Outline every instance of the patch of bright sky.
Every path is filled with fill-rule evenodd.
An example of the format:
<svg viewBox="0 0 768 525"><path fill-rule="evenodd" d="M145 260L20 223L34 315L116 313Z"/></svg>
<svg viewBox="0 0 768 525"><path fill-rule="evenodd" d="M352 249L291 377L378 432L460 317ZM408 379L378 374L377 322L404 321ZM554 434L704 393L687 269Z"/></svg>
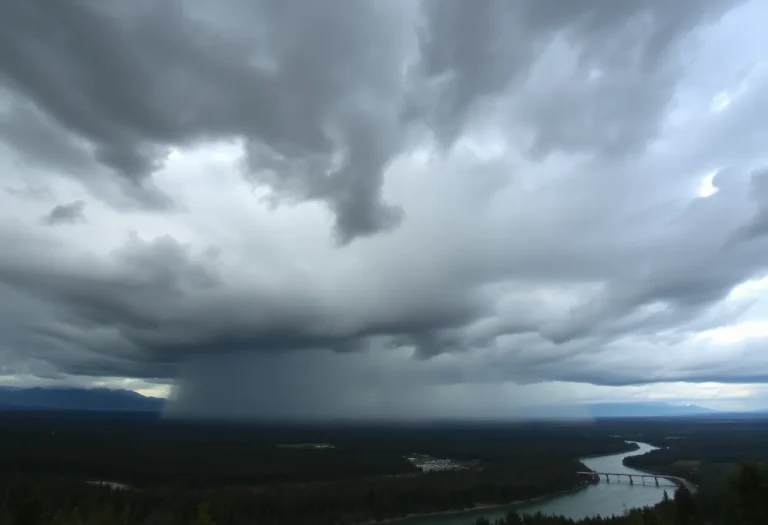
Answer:
<svg viewBox="0 0 768 525"><path fill-rule="evenodd" d="M763 339L768 338L768 321L764 320L754 320L752 321L747 321L733 325L716 328L702 332L696 336L717 344L730 345L753 339Z"/></svg>
<svg viewBox="0 0 768 525"><path fill-rule="evenodd" d="M632 402L663 402L677 405L694 404L718 410L754 410L768 408L768 385L760 384L728 384L713 382L700 383L670 382L616 387L575 384L562 384L564 391L568 393L573 403Z"/></svg>
<svg viewBox="0 0 768 525"><path fill-rule="evenodd" d="M167 384L158 384L127 378L120 378L111 380L104 380L96 383L94 386L109 388L120 388L134 391L145 396L163 398L168 398L171 391L171 385Z"/></svg>
<svg viewBox="0 0 768 525"><path fill-rule="evenodd" d="M743 82L732 91L723 91L716 94L712 99L710 106L710 110L715 113L720 113L725 111L730 107L734 100L744 94L747 89L747 84Z"/></svg>
<svg viewBox="0 0 768 525"><path fill-rule="evenodd" d="M697 192L698 197L703 198L710 197L719 191L717 187L714 184L714 179L718 172L718 170L712 170L705 175L698 187Z"/></svg>
<svg viewBox="0 0 768 525"><path fill-rule="evenodd" d="M696 335L695 339L702 340L720 345L731 345L754 339L763 339L768 338L768 320L754 317L740 322L703 331ZM764 298L768 298L768 276L746 281L738 285L731 291L726 300L731 302L740 301L746 301L751 307L745 314L751 311L755 316L755 310L759 310Z"/></svg>
<svg viewBox="0 0 768 525"><path fill-rule="evenodd" d="M756 279L751 279L740 284L733 289L729 294L728 299L757 298L763 297L768 291L768 276Z"/></svg>
<svg viewBox="0 0 768 525"><path fill-rule="evenodd" d="M766 66L768 66L768 62L764 61L759 61L752 65L741 81L731 88L719 92L715 94L710 103L710 111L714 113L721 113L729 109L732 105L735 102L746 93L755 82L759 80L761 76L766 70Z"/></svg>
<svg viewBox="0 0 768 525"><path fill-rule="evenodd" d="M98 378L83 376L68 376L64 379L50 378L43 378L26 374L16 374L12 375L0 375L0 386L25 388L38 387L64 387L87 388L104 388L130 390L146 396L165 398L169 397L172 388L172 384L160 383L154 383L138 379L109 377L102 377Z"/></svg>

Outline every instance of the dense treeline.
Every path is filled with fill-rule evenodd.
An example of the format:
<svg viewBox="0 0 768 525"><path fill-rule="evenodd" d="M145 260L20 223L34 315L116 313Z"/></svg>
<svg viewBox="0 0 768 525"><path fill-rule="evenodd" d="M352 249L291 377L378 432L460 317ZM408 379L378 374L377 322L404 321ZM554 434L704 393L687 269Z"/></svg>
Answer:
<svg viewBox="0 0 768 525"><path fill-rule="evenodd" d="M423 506L428 507L431 494L442 494L459 503L470 501L476 494L462 492L460 476L432 475L421 478L424 482L419 491L413 481L418 478L395 479L378 487L358 487L351 483L272 489L261 492L241 489L221 489L202 491L172 489L116 490L69 481L17 480L0 484L3 496L0 521L4 525L219 525L263 524L321 525L361 523L386 518L387 514L375 515L363 510L376 508L378 504L395 509ZM763 525L768 524L768 471L752 464L742 467L717 498L721 513L716 515L701 509L702 497L680 487L671 498L652 508L630 510L621 516L593 518L577 521L566 518L540 515L517 515L514 511L493 525ZM479 518L475 525L489 525L489 521ZM446 492L436 486L453 487Z"/></svg>
<svg viewBox="0 0 768 525"><path fill-rule="evenodd" d="M575 520L561 516L550 516L539 513L531 515L520 515L513 510L509 512L506 518L492 522L481 517L475 521L475 525L696 525L701 522L693 495L685 489L679 489L675 493L673 500L666 497L664 501L654 507L648 507L640 509L632 509L626 512L621 516L597 517Z"/></svg>
<svg viewBox="0 0 768 525"><path fill-rule="evenodd" d="M743 462L768 462L768 422L757 420L708 420L704 421L695 420L680 422L657 422L649 432L647 428L645 438L661 448L644 455L625 458L625 465L635 468L668 473L684 477L695 483L712 478L714 474L713 469L723 469L727 473Z"/></svg>
<svg viewBox="0 0 768 525"><path fill-rule="evenodd" d="M0 417L0 464L4 472L63 476L88 480L112 480L135 486L181 485L193 488L207 488L225 485L247 486L350 479L382 475L398 475L418 472L403 456L414 452L442 458L480 461L483 467L524 469L549 462L562 464L585 455L618 452L629 449L621 439L609 437L587 426L530 425L484 426L437 425L433 426L333 426L221 425L164 421L144 416L113 416L102 414L68 414L12 413ZM280 446L293 443L328 443L336 447L326 449L296 448Z"/></svg>
<svg viewBox="0 0 768 525"><path fill-rule="evenodd" d="M520 516L512 510L506 519L498 520L493 524L482 518L476 520L475 525L705 525L768 525L768 471L754 464L748 464L741 467L737 473L730 479L724 491L718 495L715 504L722 511L717 514L707 511L702 506L712 496L694 495L683 487L678 488L672 499L665 498L663 502L653 508L633 509L620 516L590 518L578 521L560 517L537 515Z"/></svg>
<svg viewBox="0 0 768 525"><path fill-rule="evenodd" d="M571 489L584 481L577 478L578 457L628 450L624 439L645 440L666 449L626 460L628 464L644 469L682 474L700 484L695 499L685 490L654 509L635 510L621 517L580 522L625 525L767 524L768 476L758 467L739 468L738 461L767 458L768 422L642 420L586 424L388 426L249 426L167 422L141 416L12 414L0 418L0 523L4 525L246 525L319 525L364 523L407 515L468 508L484 503L507 503ZM414 452L454 460L473 460L473 470L421 474L403 457ZM538 525L575 523L564 518L510 515L511 523ZM116 491L84 480L123 481L135 488ZM331 444L333 448L312 448L313 443Z"/></svg>
<svg viewBox="0 0 768 525"><path fill-rule="evenodd" d="M669 420L625 422L621 424L624 433L643 432L643 438L662 448L644 455L625 458L624 463L632 468L684 477L698 485L699 508L705 515L718 518L724 514L721 495L727 490L729 481L740 471L743 461L768 464L768 420L720 417L716 418L695 418L687 420Z"/></svg>
<svg viewBox="0 0 768 525"><path fill-rule="evenodd" d="M684 475L696 483L699 476L697 467L699 463L714 465L728 464L737 466L744 462L768 462L768 418L764 419L737 417L714 416L679 419L635 419L596 422L596 427L603 430L607 433L618 434L628 439L635 439L653 444L661 449L644 455L627 458L624 463L634 468L647 469L676 466L676 475Z"/></svg>
<svg viewBox="0 0 768 525"><path fill-rule="evenodd" d="M201 508L215 523L248 524L350 524L403 516L407 514L470 508L477 503L504 503L532 498L571 488L579 482L573 472L577 465L550 465L531 470L495 469L433 473L418 476L382 477L344 481L263 487L259 489L225 488L201 491L176 488L151 488L140 490L119 490L73 481L33 479L9 479L0 484L6 502L0 520L2 524L30 525L49 523L56 516L69 516L75 513L87 523L109 525L113 523L145 525L155 523L169 525L192 523Z"/></svg>
<svg viewBox="0 0 768 525"><path fill-rule="evenodd" d="M6 517L32 524L74 513L87 522L133 524L187 524L202 511L218 523L294 524L355 523L429 512L469 508L478 503L508 503L571 489L583 482L574 473L582 468L576 457L617 452L631 448L622 440L580 425L500 425L341 426L217 425L188 422L169 422L143 416L112 416L101 414L13 414L0 419L0 465L7 502ZM415 453L473 463L472 470L422 474L403 457ZM141 490L114 491L87 484L86 480L119 481ZM334 448L314 448L306 444L329 444Z"/></svg>

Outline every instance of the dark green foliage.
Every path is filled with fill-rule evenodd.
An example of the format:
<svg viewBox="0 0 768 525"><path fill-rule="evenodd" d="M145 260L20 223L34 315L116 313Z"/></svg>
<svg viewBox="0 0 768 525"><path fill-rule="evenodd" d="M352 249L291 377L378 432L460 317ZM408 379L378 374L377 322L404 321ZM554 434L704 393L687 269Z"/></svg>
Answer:
<svg viewBox="0 0 768 525"><path fill-rule="evenodd" d="M351 479L371 476L409 474L417 471L403 456L415 452L460 460L478 460L500 466L538 466L544 463L559 464L586 455L627 451L627 445L620 439L591 432L588 425L476 425L471 427L454 425L386 427L370 425L331 427L313 426L235 425L169 422L138 415L68 414L12 413L0 417L0 462L5 473L60 475L87 480L113 480L136 486L167 485L207 488L229 485L246 486ZM279 446L287 443L332 443L336 448L318 450Z"/></svg>
<svg viewBox="0 0 768 525"><path fill-rule="evenodd" d="M197 514L193 522L193 525L214 525L213 519L211 515L210 506L210 502L206 500L199 503L197 507Z"/></svg>
<svg viewBox="0 0 768 525"><path fill-rule="evenodd" d="M751 431L740 423L640 422L599 422L593 425L530 425L398 428L245 427L229 425L168 424L139 418L109 421L89 416L76 420L14 414L0 420L0 525L352 525L418 513L470 508L481 503L509 503L569 489L583 482L574 472L585 468L575 459L584 455L616 452L628 448L619 435L669 445L667 450L641 457L652 462L650 469L670 473L695 463L699 492L677 491L654 508L634 509L619 517L583 519L579 525L768 525L768 473L755 463L741 467L734 463L742 447L747 460L768 453L768 440L761 440L768 425L754 424ZM414 452L476 462L476 469L420 475L402 456ZM511 513L497 525L574 525L569 518ZM115 490L77 480L104 479L126 481L137 489ZM337 448L317 450L276 445L303 442L332 443ZM682 434L691 439L664 440ZM708 438L718 446L705 445Z"/></svg>
<svg viewBox="0 0 768 525"><path fill-rule="evenodd" d="M486 520L477 519L474 525L603 525L679 525L670 515L674 512L669 501L652 508L634 509L622 516L603 518L588 518L581 520L575 520L560 516L549 516L538 513L533 515L515 516L510 517L490 523Z"/></svg>
<svg viewBox="0 0 768 525"><path fill-rule="evenodd" d="M768 525L768 470L753 465L747 464L732 478L726 492L719 495L720 499L727 503L727 514L723 517L716 517L701 512L701 499L682 486L676 490L673 498L666 498L654 508L633 509L622 516L603 518L592 518L576 521L561 517L544 516L540 514L520 517L511 516L490 525L664 525ZM488 525L487 521L476 520L475 525Z"/></svg>
<svg viewBox="0 0 768 525"><path fill-rule="evenodd" d="M436 426L406 427L349 426L333 428L315 426L295 427L216 425L161 422L144 418L118 418L107 422L94 416L69 417L15 414L0 420L0 457L7 480L0 479L0 490L11 490L14 503L19 496L29 498L28 506L13 510L32 525L40 519L68 519L71 508L80 506L84 525L95 519L123 525L154 523L224 525L248 518L245 522L266 525L282 523L341 524L400 517L407 514L470 508L479 503L509 503L570 489L585 481L574 473L584 468L575 458L586 454L618 452L629 448L621 439L593 434L579 425ZM472 470L421 474L403 457L414 452L473 462ZM117 491L80 482L74 480L119 480L141 490ZM17 477L20 473L33 477L46 497L40 498ZM333 449L281 446L288 443L333 443Z"/></svg>
<svg viewBox="0 0 768 525"><path fill-rule="evenodd" d="M222 488L202 491L183 488L146 488L139 490L119 490L73 481L40 478L35 482L48 497L35 501L35 512L26 524L35 525L41 520L68 514L73 507L87 509L85 525L91 525L90 516L104 516L105 524L131 525L152 522L167 524L226 525L246 517L260 525L327 522L337 524L353 523L399 517L407 514L469 508L479 503L505 503L532 498L571 488L580 481L574 473L579 467L576 462L559 465L547 464L545 468L487 468L483 470L434 473L415 476L383 476L319 483L292 484L246 488ZM23 480L0 480L0 490L9 490L12 502L23 502L32 486Z"/></svg>
<svg viewBox="0 0 768 525"><path fill-rule="evenodd" d="M699 485L704 478L713 479L717 476L711 470L717 469L729 476L742 462L757 462L768 463L768 419L728 419L716 420L693 418L692 419L646 420L601 423L607 431L618 432L629 438L634 437L662 448L647 454L626 458L624 462L628 467L662 472L683 477ZM731 472L725 472L730 464Z"/></svg>
<svg viewBox="0 0 768 525"><path fill-rule="evenodd" d="M626 458L624 462L627 466L655 472L681 476L697 484L698 490L696 496L698 513L709 523L744 524L760 523L768 524L768 518L759 501L768 502L768 497L755 479L765 479L764 472L761 478L759 464L768 464L768 419L730 417L721 419L708 417L701 419L640 420L621 422L604 422L600 425L628 437L637 436L662 448L644 455ZM743 469L741 464L749 461L752 466ZM732 485L741 481L741 489L737 489ZM743 487L751 487L751 491L746 491Z"/></svg>
<svg viewBox="0 0 768 525"><path fill-rule="evenodd" d="M201 492L184 489L117 490L69 481L41 480L35 484L24 481L3 484L2 488L10 491L11 496L0 514L0 522L4 525L190 525L300 524L335 525L361 523L402 514L404 510L426 512L440 508L443 497L472 502L473 489L463 495L458 483L448 490L444 484L450 476L423 476L424 483L411 483L415 478L391 478L374 488L365 481L283 487L266 490L222 489ZM540 515L519 515L513 511L493 524L478 518L476 525L710 525L765 525L768 521L768 471L753 465L745 465L729 483L727 492L719 496L725 503L726 515L720 519L701 512L701 499L684 488L679 488L672 497L652 508L634 509L619 517L593 518L577 521L566 518ZM361 482L364 488L354 489ZM48 496L37 500L41 493Z"/></svg>
<svg viewBox="0 0 768 525"><path fill-rule="evenodd" d="M725 518L729 524L738 525L768 525L768 470L760 467L755 464L746 464L732 480L729 486L728 499L726 503Z"/></svg>
<svg viewBox="0 0 768 525"><path fill-rule="evenodd" d="M690 525L697 521L697 513L696 503L690 491L684 486L680 486L675 493L673 501L676 523L680 525Z"/></svg>

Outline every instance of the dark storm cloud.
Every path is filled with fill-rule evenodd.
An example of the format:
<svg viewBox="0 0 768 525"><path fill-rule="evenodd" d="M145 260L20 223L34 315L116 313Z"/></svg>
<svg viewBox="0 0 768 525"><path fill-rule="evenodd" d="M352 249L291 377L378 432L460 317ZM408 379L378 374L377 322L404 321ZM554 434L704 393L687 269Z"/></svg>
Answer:
<svg viewBox="0 0 768 525"><path fill-rule="evenodd" d="M75 201L68 204L63 204L57 205L43 218L43 222L48 225L72 224L85 221L84 211L86 203L83 201Z"/></svg>
<svg viewBox="0 0 768 525"><path fill-rule="evenodd" d="M546 0L454 2L425 1L426 23L421 40L422 66L428 77L436 80L439 86L428 119L441 139L450 142L462 133L465 122L490 98L505 91L530 90L533 96L513 115L528 122L532 131L531 152L541 156L558 149L575 152L621 154L642 146L657 133L663 109L670 100L681 69L675 49L679 39L704 19L715 17L738 2L714 0L619 2ZM564 49L576 49L577 70L572 71L568 61L542 65L556 68L546 78L537 79L535 61L551 49L553 41L562 43ZM557 68L566 75L559 77Z"/></svg>
<svg viewBox="0 0 768 525"><path fill-rule="evenodd" d="M106 260L64 259L52 270L42 252L53 247L32 246L0 260L0 280L17 290L29 293L55 309L57 318L48 325L42 321L30 331L48 344L53 340L72 347L81 346L96 354L121 358L106 362L115 368L112 375L136 375L137 360L151 367L154 361L177 361L195 353L213 354L237 351L276 352L306 348L331 348L340 352L363 348L369 338L391 334L428 333L443 326L462 325L479 314L478 305L464 292L437 289L389 298L352 295L339 288L336 299L363 300L354 312L346 311L348 303L329 303L329 297L320 297L317 284L295 275L304 285L274 289L267 280L240 290L237 282L224 282L217 267L216 250L194 253L167 235L148 243L135 237Z"/></svg>
<svg viewBox="0 0 768 525"><path fill-rule="evenodd" d="M11 110L5 132L14 136L7 142L36 157L76 166L83 162L82 143L88 144L92 161L108 167L138 185L161 166L169 147L217 137L244 137L248 143L250 176L296 198L325 200L336 214L338 232L343 241L393 225L398 213L381 201L379 194L383 167L400 145L397 101L407 26L402 28L397 9L360 1L335 10L321 4L271 1L241 2L232 0L214 10L201 2L59 2L0 2L0 66L5 87L35 106ZM168 203L152 197L144 203L155 208ZM71 135L54 132L62 125ZM8 130L12 122L25 123Z"/></svg>
<svg viewBox="0 0 768 525"><path fill-rule="evenodd" d="M76 141L76 137L67 132L66 127L57 124L46 112L41 110L30 100L21 95L12 96L8 93L3 94L9 98L8 109L0 113L0 138L7 145L15 149L26 162L42 165L62 172L80 176L90 168L91 161L87 149Z"/></svg>
<svg viewBox="0 0 768 525"><path fill-rule="evenodd" d="M24 329L44 350L45 359L70 372L157 378L175 372L174 364L193 356L250 352L271 354L310 348L342 351L412 347L423 357L500 347L509 353L494 366L497 375L480 369L473 375L483 380L580 380L602 384L628 384L655 380L640 368L630 367L625 378L612 367L592 366L590 357L612 343L616 356L625 352L627 334L646 337L699 322L694 332L731 322L739 312L708 315L735 286L766 269L764 240L725 249L726 243L749 217L749 210L723 221L738 188L726 189L675 218L681 232L707 231L705 236L655 234L652 255L643 243L578 252L594 231L578 229L560 236L558 249L574 256L561 258L547 244L512 253L473 233L473 226L441 239L426 231L431 247L402 256L412 244L383 244L379 252L362 253L365 259L325 286L319 273L282 266L264 266L255 281L230 270L218 249L193 249L167 235L148 242L135 236L108 257L82 256L60 257L53 266L45 253L61 249L47 242L31 243L0 258L0 281L46 305L52 313L34 316L36 325ZM551 310L537 298L537 286L554 293L567 293L585 277L573 263L582 264L606 282L576 308ZM496 288L503 294L508 281L515 283L510 290L529 290L513 303L499 306ZM681 379L688 373L679 370L663 380ZM6 232L4 245L14 244L18 237ZM78 349L87 349L88 359L77 360ZM51 354L50 345L67 349ZM447 370L448 376L461 377L465 374ZM617 230L613 235L620 237L631 233ZM505 232L509 242L515 242L511 232ZM585 355L590 361L578 364Z"/></svg>
<svg viewBox="0 0 768 525"><path fill-rule="evenodd" d="M333 354L329 352L298 352L279 355L229 355L218 359L204 358L190 361L183 366L181 383L165 409L167 416L176 416L231 419L248 418L258 413L261 418L281 420L379 419L420 420L463 417L476 419L520 417L524 413L518 400L505 398L492 388L467 389L466 385L452 384L425 366L426 362L411 363L401 357L384 354Z"/></svg>
<svg viewBox="0 0 768 525"><path fill-rule="evenodd" d="M325 200L335 214L338 237L343 242L396 225L403 214L380 199L383 168L403 148L406 129L400 114L432 127L441 138L456 138L478 103L518 86L557 32L580 51L581 70L604 69L607 81L563 92L550 85L518 115L534 125L534 149L541 154L554 148L621 151L652 138L679 71L667 59L678 39L705 17L715 16L734 1L706 0L604 3L599 1L425 2L420 61L416 61L414 4L359 2L340 6L292 1L224 2L215 10L201 2L17 2L0 2L0 66L5 86L20 100L3 120L6 142L38 160L87 171L88 157L139 185L162 165L169 147L217 137L243 137L247 142L248 176L292 198ZM132 195L151 207L169 206L169 201L147 191ZM621 103L631 90L632 104Z"/></svg>
<svg viewBox="0 0 768 525"><path fill-rule="evenodd" d="M262 411L290 408L300 416L337 405L353 416L373 409L374 401L346 404L343 384L361 389L401 407L419 386L560 380L620 385L715 377L736 382L757 376L747 368L723 367L720 353L702 370L686 354L668 366L659 358L664 348L699 332L739 320L744 311L724 304L733 287L768 270L767 205L760 142L740 143L739 130L760 127L743 112L727 121L727 137L715 132L725 124L690 126L682 139L671 121L693 40L687 37L741 2L721 0L618 2L571 0L368 2L229 1L223 2L57 2L0 0L0 163L41 178L26 185L76 180L117 209L88 208L89 221L68 238L67 228L29 226L12 216L27 203L0 217L0 280L0 355L9 366L38 375L67 374L169 379L183 369L185 395L210 399L239 372L246 401L277 391L284 401ZM158 173L195 149L222 143L239 147L245 156L236 166L248 183L267 186L275 202L319 201L332 212L337 248L315 241L329 234L307 207L287 206L251 223L216 164L202 183L193 161L164 178ZM34 211L56 224L83 217L83 200ZM715 164L718 193L706 199L691 199L694 187ZM145 212L175 207L186 214L146 217ZM298 382L310 386L308 396L290 397ZM442 394L436 390L420 410L438 406ZM122 242L124 230L135 226L141 232ZM759 365L759 352L751 349L747 362ZM249 386L250 374L265 386ZM385 361L392 351L403 361ZM740 161L727 168L736 150Z"/></svg>
<svg viewBox="0 0 768 525"><path fill-rule="evenodd" d="M46 187L27 186L18 188L10 187L5 188L6 193L21 199L33 201L43 201L53 199L53 194L50 189Z"/></svg>
<svg viewBox="0 0 768 525"><path fill-rule="evenodd" d="M753 219L734 239L736 241L747 241L764 237L768 234L768 169L761 169L753 173L751 179L751 194L752 198L757 205L758 209Z"/></svg>

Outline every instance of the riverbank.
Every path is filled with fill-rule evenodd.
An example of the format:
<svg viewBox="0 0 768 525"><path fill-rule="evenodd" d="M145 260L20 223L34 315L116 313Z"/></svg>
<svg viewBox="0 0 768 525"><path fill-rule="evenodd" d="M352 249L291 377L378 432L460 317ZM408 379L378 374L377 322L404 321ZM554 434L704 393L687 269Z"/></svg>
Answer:
<svg viewBox="0 0 768 525"><path fill-rule="evenodd" d="M616 455L630 453L639 450L640 446L638 442L625 440L625 443L632 446L625 450L616 452L609 454L602 453L598 454L594 454L580 457L579 460L583 465L583 460L587 460L596 458L600 458L612 455Z"/></svg>
<svg viewBox="0 0 768 525"><path fill-rule="evenodd" d="M390 524L394 525L414 520L433 518L442 516L459 518L464 515L470 516L484 511L491 512L511 508L526 507L583 491L589 488L591 484L587 482L581 482L572 488L547 494L534 498L498 504L479 503L472 507L459 510L450 510L421 513L411 513L400 517L381 520L373 520L360 523L359 525L379 525ZM625 441L627 447L623 451L611 454L595 454L578 458L584 470L593 470L583 463L591 459L611 457L634 453L641 449L639 442L631 441Z"/></svg>
<svg viewBox="0 0 768 525"><path fill-rule="evenodd" d="M661 486L641 484L617 483L588 483L580 484L571 490L545 495L525 501L513 502L506 505L483 505L461 511L451 511L419 515L387 520L388 525L467 525L482 517L492 522L504 517L508 509L514 509L520 514L534 514L539 512L543 514L561 516L577 520L589 517L621 515L628 509L652 506L662 501L665 487ZM630 450L619 454L595 455L589 458L585 457L578 458L586 471L631 474L638 474L642 472L623 466L624 457L643 454L656 448L648 444L634 441L626 441L626 447ZM667 485L667 490L673 490L675 485Z"/></svg>
<svg viewBox="0 0 768 525"><path fill-rule="evenodd" d="M678 479L671 479L664 477L670 475L670 474L657 471L647 470L642 470L625 464L625 457L622 461L622 465L627 468L646 474L663 477L673 482L678 481L687 488L690 492L695 493L698 489L697 485L682 477L678 476L672 476ZM626 441L627 443L636 445L639 450L640 447L639 442L631 441ZM666 448L657 446L651 443L647 444L657 449L661 449Z"/></svg>
<svg viewBox="0 0 768 525"><path fill-rule="evenodd" d="M470 514L482 511L490 511L513 508L537 503L570 494L573 494L586 489L589 485L580 482L576 487L524 500L518 500L506 503L479 503L474 506L460 510L455 509L442 511L436 511L425 513L411 513L400 517L392 518L387 518L383 520L372 520L360 523L357 525L373 525L396 524L408 520L444 516L460 517L463 514Z"/></svg>
<svg viewBox="0 0 768 525"><path fill-rule="evenodd" d="M626 465L625 458L622 461L622 465L627 468L646 474L662 477L670 481L674 482L678 481L688 489L691 493L695 493L698 489L697 485L682 477L673 475L659 471L647 470L643 470L632 466ZM638 442L633 442L627 441L627 443L635 443L640 449ZM650 443L650 445L658 449L663 447L658 447ZM674 479L667 478L666 476L673 476Z"/></svg>
<svg viewBox="0 0 768 525"><path fill-rule="evenodd" d="M695 493L698 489L697 485L682 477L673 475L659 471L647 470L643 470L637 469L633 467L628 467L643 473L656 476L663 477L668 480L674 482L678 481L688 489L691 493ZM671 479L666 476L672 476L677 479Z"/></svg>

